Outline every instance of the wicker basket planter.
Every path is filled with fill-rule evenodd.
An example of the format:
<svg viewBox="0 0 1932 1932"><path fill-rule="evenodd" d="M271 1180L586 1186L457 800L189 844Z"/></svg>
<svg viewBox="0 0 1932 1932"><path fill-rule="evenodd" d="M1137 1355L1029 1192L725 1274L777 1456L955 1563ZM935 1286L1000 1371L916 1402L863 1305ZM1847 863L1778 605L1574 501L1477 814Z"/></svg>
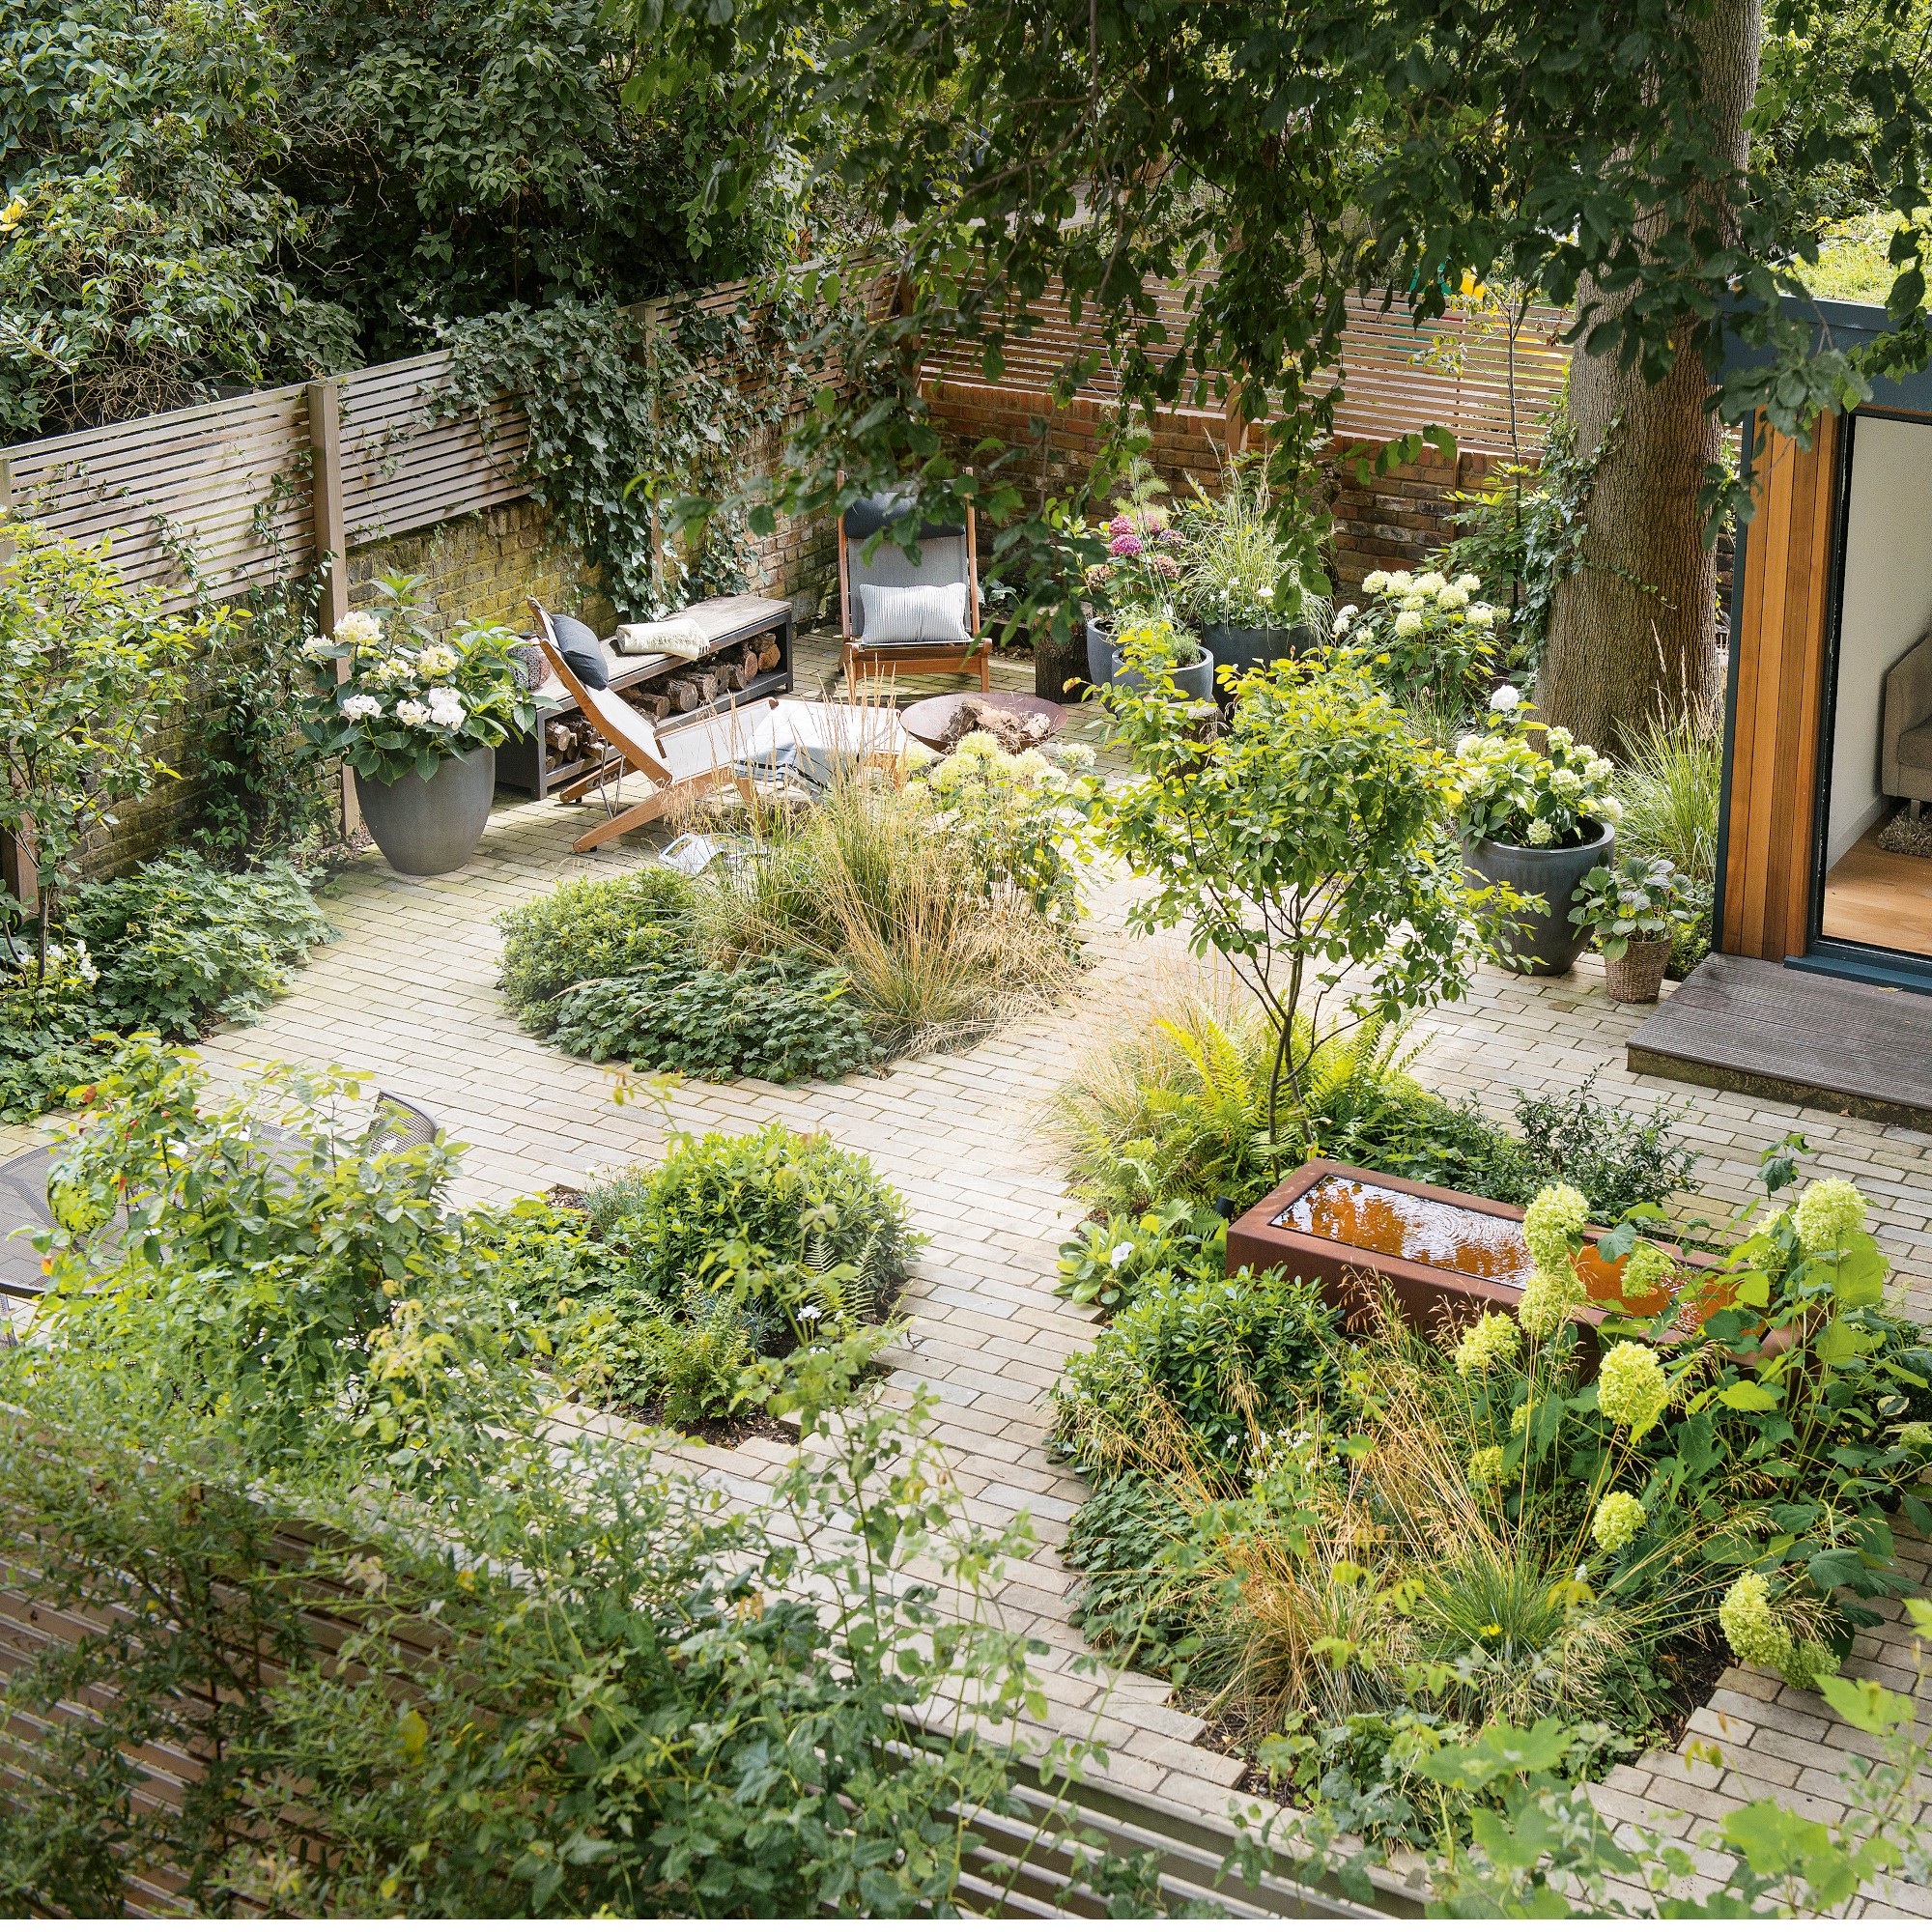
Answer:
<svg viewBox="0 0 1932 1932"><path fill-rule="evenodd" d="M1650 939L1632 939L1621 957L1605 959L1605 989L1612 1000L1627 1004L1646 1004L1658 1001L1672 945L1668 936Z"/></svg>

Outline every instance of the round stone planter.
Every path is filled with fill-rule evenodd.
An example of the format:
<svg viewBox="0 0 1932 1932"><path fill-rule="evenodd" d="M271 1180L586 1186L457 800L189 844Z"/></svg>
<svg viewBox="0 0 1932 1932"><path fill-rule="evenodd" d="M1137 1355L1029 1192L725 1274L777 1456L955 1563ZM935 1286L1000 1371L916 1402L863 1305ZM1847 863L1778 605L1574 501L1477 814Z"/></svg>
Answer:
<svg viewBox="0 0 1932 1932"><path fill-rule="evenodd" d="M1659 938L1631 940L1620 958L1605 960L1605 989L1612 1001L1629 1004L1647 1004L1657 1002L1672 946L1668 936Z"/></svg>
<svg viewBox="0 0 1932 1932"><path fill-rule="evenodd" d="M1303 622L1288 627L1252 628L1211 623L1203 627L1203 640L1217 668L1226 668L1236 676L1306 652L1320 642L1317 627Z"/></svg>
<svg viewBox="0 0 1932 1932"><path fill-rule="evenodd" d="M1615 833L1587 818L1579 826L1586 836L1584 844L1562 848L1521 847L1489 839L1463 840L1464 872L1475 881L1512 886L1519 894L1542 897L1548 910L1524 909L1516 914L1517 930L1505 963L1515 971L1538 977L1558 977L1568 972L1588 943L1588 929L1573 925L1568 918L1577 885L1592 867L1613 862Z"/></svg>
<svg viewBox="0 0 1932 1932"><path fill-rule="evenodd" d="M397 871L410 876L431 876L456 871L467 863L487 824L495 789L496 749L481 746L461 758L446 758L428 780L412 772L386 783L355 775L356 793L362 815L380 850Z"/></svg>
<svg viewBox="0 0 1932 1932"><path fill-rule="evenodd" d="M1214 700L1215 659L1211 652L1200 646L1192 646L1197 658L1177 666L1173 670L1172 676L1182 696L1198 702ZM1117 651L1110 656L1110 682L1122 689L1135 690L1145 688L1147 681L1139 672L1127 667L1122 655Z"/></svg>

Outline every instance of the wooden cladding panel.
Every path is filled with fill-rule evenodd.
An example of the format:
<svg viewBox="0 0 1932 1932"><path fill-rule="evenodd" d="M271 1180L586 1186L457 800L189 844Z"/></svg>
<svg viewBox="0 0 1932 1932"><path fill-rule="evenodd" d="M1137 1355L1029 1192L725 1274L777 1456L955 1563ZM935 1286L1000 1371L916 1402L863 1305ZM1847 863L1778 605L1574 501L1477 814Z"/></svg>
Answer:
<svg viewBox="0 0 1932 1932"><path fill-rule="evenodd" d="M1832 565L1832 520L1841 419L1824 416L1808 451L1775 434L1770 440L1753 520L1747 529L1737 639L1735 721L1730 761L1728 838L1720 951L1776 960L1806 950L1826 633Z"/></svg>

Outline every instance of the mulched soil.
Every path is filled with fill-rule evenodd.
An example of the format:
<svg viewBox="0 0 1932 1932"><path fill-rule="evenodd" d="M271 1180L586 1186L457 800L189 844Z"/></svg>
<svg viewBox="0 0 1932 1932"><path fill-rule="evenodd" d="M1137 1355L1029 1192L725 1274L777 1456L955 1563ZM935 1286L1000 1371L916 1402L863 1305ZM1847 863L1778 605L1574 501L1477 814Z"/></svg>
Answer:
<svg viewBox="0 0 1932 1932"><path fill-rule="evenodd" d="M714 1446L729 1448L755 1437L797 1446L802 1438L795 1425L758 1413L676 1426L665 1423L663 1404L639 1405L609 1404L607 1411L653 1428L674 1428L677 1434Z"/></svg>

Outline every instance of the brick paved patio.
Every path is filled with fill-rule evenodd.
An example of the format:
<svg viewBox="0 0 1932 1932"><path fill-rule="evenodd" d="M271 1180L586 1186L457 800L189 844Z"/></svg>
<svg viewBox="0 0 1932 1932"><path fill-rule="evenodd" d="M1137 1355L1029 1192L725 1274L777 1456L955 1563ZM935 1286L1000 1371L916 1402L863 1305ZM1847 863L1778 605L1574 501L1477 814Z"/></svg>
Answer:
<svg viewBox="0 0 1932 1932"><path fill-rule="evenodd" d="M1044 1398L1066 1355L1090 1341L1091 1320L1053 1295L1055 1248L1079 1215L1035 1128L1091 1004L1117 1001L1155 964L1156 950L1121 933L1122 890L1098 894L1094 973L1073 1008L964 1051L897 1064L887 1077L784 1089L757 1082L684 1086L668 1103L679 1128L741 1130L777 1119L866 1151L911 1199L916 1226L932 1237L907 1289L914 1341L895 1368L900 1387L925 1382L941 1400L937 1425L977 1520L996 1524L1026 1509L1044 1543L998 1592L1000 1614L1048 1644L1043 1672L1055 1725L1109 1743L1115 1780L1222 1818L1239 1761L1200 1747L1201 1720L1168 1708L1165 1682L1130 1672L1100 1682L1068 1673L1083 1645L1065 1622L1067 1580L1053 1547L1085 1490L1041 1449ZM466 1201L501 1199L658 1155L665 1126L654 1107L612 1104L613 1070L567 1059L518 1031L496 991L496 913L573 873L603 875L648 863L650 848L632 838L579 859L568 852L582 810L502 797L474 859L450 878L407 881L373 855L353 867L327 912L342 931L256 1027L221 1031L203 1051L223 1074L270 1058L359 1068L430 1108L452 1138L469 1144L460 1188ZM1706 1200L1748 1199L1761 1150L1795 1124L1811 1140L1810 1171L1851 1174L1879 1208L1878 1239L1896 1260L1905 1306L1932 1317L1932 1136L1625 1073L1622 1042L1648 1009L1617 1009L1603 993L1600 970L1587 962L1560 981L1522 980L1487 971L1469 1001L1435 1014L1415 1074L1451 1095L1469 1092L1504 1115L1514 1088L1568 1090L1596 1070L1601 1094L1647 1108L1659 1094L1682 1105ZM1610 1776L1601 1801L1619 1817L1661 1804L1694 1814L1682 1830L1765 1792L1824 1816L1834 1812L1833 1772L1857 1739L1816 1697L1734 1668L1691 1727L1725 1752L1722 1768L1658 1751ZM757 1439L727 1451L694 1444L683 1453L735 1490L754 1490L786 1448ZM1858 1644L1858 1672L1911 1689L1911 1644L1896 1620ZM35 1144L39 1129L0 1126L0 1158ZM1902 1539L1903 1569L1924 1577L1932 1550ZM1932 1892L1901 1888L1892 1911L1932 1912ZM1026 668L1001 666L1001 684L1026 687ZM1070 728L1092 738L1099 721L1082 713Z"/></svg>

